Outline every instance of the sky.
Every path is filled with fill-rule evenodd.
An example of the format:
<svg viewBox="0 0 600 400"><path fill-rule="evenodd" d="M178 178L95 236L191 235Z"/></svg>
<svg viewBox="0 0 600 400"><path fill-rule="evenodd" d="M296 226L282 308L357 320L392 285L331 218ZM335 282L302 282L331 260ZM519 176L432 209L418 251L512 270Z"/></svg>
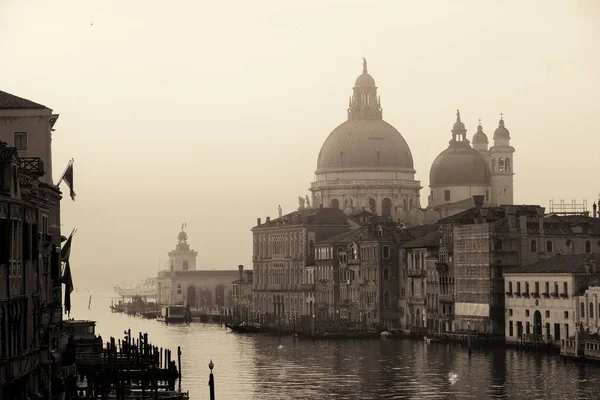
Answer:
<svg viewBox="0 0 600 400"><path fill-rule="evenodd" d="M118 282L154 276L165 263L181 226L185 221L190 244L198 253L198 268L234 270L239 263L251 267L252 229L258 217L276 217L278 204L288 213L298 208L298 196L308 195L319 151L328 134L346 118L347 102L365 56L382 98L383 118L398 129L411 147L418 179L423 187L421 204L426 205L429 168L435 157L447 147L457 108L472 138L479 118L490 140L502 112L514 146L515 203L548 205L550 199L587 199L589 208L598 196L600 87L600 3L594 0L552 1L351 1L310 0L301 2L180 0L176 2L128 0L29 2L2 0L0 4L0 89L48 106L60 115L53 136L54 181L58 180L69 159L74 158L76 202L65 199L62 203L62 230L78 229L71 258L75 283Z"/></svg>

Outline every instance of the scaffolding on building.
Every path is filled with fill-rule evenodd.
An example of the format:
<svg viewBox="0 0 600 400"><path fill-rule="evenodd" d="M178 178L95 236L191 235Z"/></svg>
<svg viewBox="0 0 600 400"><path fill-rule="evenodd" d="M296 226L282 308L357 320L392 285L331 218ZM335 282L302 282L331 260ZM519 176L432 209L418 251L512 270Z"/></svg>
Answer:
<svg viewBox="0 0 600 400"><path fill-rule="evenodd" d="M587 199L583 199L580 203L576 199L572 199L571 202L566 202L563 198L558 201L551 199L549 201L549 214L553 214L561 216L577 215L588 216L590 215L587 204Z"/></svg>

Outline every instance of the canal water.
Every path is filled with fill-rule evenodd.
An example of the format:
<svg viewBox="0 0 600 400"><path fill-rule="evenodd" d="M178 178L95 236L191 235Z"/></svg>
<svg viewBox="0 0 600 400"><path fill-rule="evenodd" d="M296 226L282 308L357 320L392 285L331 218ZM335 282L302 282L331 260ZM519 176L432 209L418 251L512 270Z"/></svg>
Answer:
<svg viewBox="0 0 600 400"><path fill-rule="evenodd" d="M559 357L533 354L514 350L474 350L470 358L465 348L406 340L381 340L330 342L295 341L291 338L233 334L217 325L196 323L180 326L111 313L109 307L111 294L92 293L91 309L87 310L89 294L82 290L74 293L72 318L97 320L97 332L106 341L111 336L122 339L124 330L131 328L132 333L147 332L154 345L170 348L175 352L178 345L182 348L183 389L189 391L192 400L208 399L208 363L212 359L214 363L216 399L258 399L262 400L305 399L531 399L600 399L600 367L590 365L564 364Z"/></svg>

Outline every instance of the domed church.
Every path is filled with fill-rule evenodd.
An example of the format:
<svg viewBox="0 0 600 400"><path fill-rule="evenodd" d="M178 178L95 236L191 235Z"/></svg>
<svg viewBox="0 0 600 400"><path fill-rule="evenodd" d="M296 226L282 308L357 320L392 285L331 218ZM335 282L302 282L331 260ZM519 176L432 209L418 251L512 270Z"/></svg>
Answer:
<svg viewBox="0 0 600 400"><path fill-rule="evenodd" d="M315 207L323 206L343 209L347 214L364 209L381 216L388 216L403 222L422 217L419 198L421 189L420 182L415 180L412 153L404 137L391 125L382 119L382 108L375 81L367 69L367 62L363 58L363 72L356 80L349 103L348 119L332 131L325 141L318 156L315 182L311 183L312 203Z"/></svg>
<svg viewBox="0 0 600 400"><path fill-rule="evenodd" d="M434 211L443 218L473 207L472 195L484 195L484 204L493 206L513 204L513 180L512 163L514 148L510 146L510 132L506 129L503 117L499 122L499 126L494 133L494 145L488 150L488 139L480 123L473 138L473 148L466 136L466 129L457 109L457 118L451 131L452 135L448 148L439 154L432 164L430 171L430 182L429 209Z"/></svg>

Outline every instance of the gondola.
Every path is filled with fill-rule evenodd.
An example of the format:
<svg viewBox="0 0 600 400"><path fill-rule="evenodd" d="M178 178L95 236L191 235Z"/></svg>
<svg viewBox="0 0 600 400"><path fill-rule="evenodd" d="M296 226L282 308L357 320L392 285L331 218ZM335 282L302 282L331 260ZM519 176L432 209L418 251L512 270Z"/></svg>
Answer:
<svg viewBox="0 0 600 400"><path fill-rule="evenodd" d="M251 323L241 322L243 323L235 324L225 324L227 328L228 328L234 332L239 333L262 333L263 329L260 324L255 323Z"/></svg>

